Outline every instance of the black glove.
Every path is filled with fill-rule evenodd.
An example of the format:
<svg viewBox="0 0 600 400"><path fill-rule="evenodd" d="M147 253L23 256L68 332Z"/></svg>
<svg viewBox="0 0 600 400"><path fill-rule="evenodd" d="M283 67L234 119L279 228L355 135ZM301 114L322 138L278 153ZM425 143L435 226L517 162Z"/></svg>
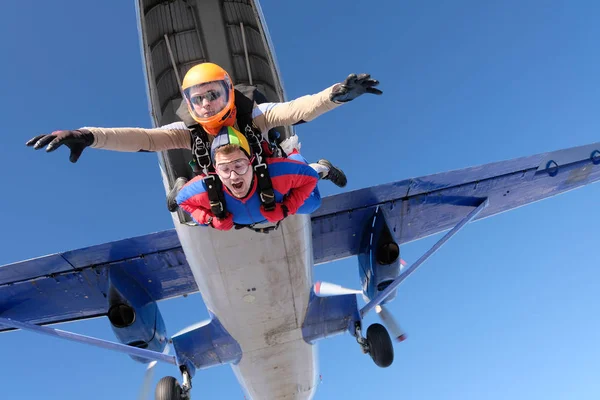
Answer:
<svg viewBox="0 0 600 400"><path fill-rule="evenodd" d="M330 100L337 103L344 103L353 100L357 97L365 93L380 95L384 92L373 87L379 85L379 81L370 78L370 74L361 74L357 76L356 74L350 74L343 83L339 83L335 85L330 96Z"/></svg>
<svg viewBox="0 0 600 400"><path fill-rule="evenodd" d="M85 148L93 144L94 140L93 134L89 131L85 129L80 129L78 130L66 130L56 131L50 134L39 135L29 140L26 144L28 146L33 146L33 148L37 150L47 145L46 150L48 152L52 152L64 144L71 150L69 159L72 163L76 163Z"/></svg>

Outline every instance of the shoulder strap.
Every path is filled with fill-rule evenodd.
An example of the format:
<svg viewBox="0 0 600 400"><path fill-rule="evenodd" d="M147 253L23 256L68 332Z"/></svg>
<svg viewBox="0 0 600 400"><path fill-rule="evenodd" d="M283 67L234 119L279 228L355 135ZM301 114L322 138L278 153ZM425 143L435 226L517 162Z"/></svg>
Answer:
<svg viewBox="0 0 600 400"><path fill-rule="evenodd" d="M265 211L271 211L275 209L276 204L275 195L270 176L266 163L261 163L253 166L254 170L257 180L257 184L259 191L259 197L262 205Z"/></svg>
<svg viewBox="0 0 600 400"><path fill-rule="evenodd" d="M214 174L204 176L203 180L206 186L206 189L212 213L216 217L220 219L227 217L227 212L224 193L222 187L222 183L218 175Z"/></svg>
<svg viewBox="0 0 600 400"><path fill-rule="evenodd" d="M195 174L198 175L202 173L207 174L213 170L212 162L210 153L210 149L207 132L200 125L196 123L191 125L186 125L191 132L192 148L192 158L190 165Z"/></svg>
<svg viewBox="0 0 600 400"><path fill-rule="evenodd" d="M235 100L237 111L237 120L238 126L247 138L254 154L253 168L257 179L257 183L261 204L266 211L271 211L275 209L275 195L267 165L263 160L266 155L263 151L263 140L262 133L254 126L252 115L255 103L262 103L267 101L266 97L254 86L241 84L235 87Z"/></svg>
<svg viewBox="0 0 600 400"><path fill-rule="evenodd" d="M214 169L211 158L207 132L197 123L187 126L191 130L192 142L192 159L190 165L196 175L205 174L203 180L205 184L211 210L214 216L218 218L226 218L227 212L224 193L222 187L222 183L218 175L214 174Z"/></svg>

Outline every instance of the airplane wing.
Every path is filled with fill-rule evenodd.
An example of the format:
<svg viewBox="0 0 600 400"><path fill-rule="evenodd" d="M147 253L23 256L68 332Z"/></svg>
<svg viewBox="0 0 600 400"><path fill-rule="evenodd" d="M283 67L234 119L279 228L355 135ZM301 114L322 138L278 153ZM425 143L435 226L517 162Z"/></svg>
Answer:
<svg viewBox="0 0 600 400"><path fill-rule="evenodd" d="M107 294L108 288L108 269L112 266L124 266L132 277L142 284L153 299L157 301L196 292L197 288L174 229L170 230L42 257L7 265L0 267L0 316L38 324L45 324L72 321L106 315L108 308ZM0 332L8 329L0 326Z"/></svg>
<svg viewBox="0 0 600 400"><path fill-rule="evenodd" d="M453 171L376 186L325 198L322 207L312 215L313 244L315 265L357 255L362 232L378 207L383 210L398 243L402 244L450 229L488 197L489 204L476 219L481 219L595 182L600 179L600 142L589 145ZM157 301L196 292L198 290L174 229L11 264L0 267L0 317L41 324L64 322L106 315L107 309L108 268L116 265L125 266L130 274L143 284L151 297Z"/></svg>
<svg viewBox="0 0 600 400"><path fill-rule="evenodd" d="M447 172L372 187L325 198L322 207L312 215L313 245L315 264L330 262L357 254L362 232L377 207L381 207L398 244L408 243L452 228L485 199L489 198L489 205L474 220L481 219L565 192L598 181L600 177L600 142L593 144Z"/></svg>

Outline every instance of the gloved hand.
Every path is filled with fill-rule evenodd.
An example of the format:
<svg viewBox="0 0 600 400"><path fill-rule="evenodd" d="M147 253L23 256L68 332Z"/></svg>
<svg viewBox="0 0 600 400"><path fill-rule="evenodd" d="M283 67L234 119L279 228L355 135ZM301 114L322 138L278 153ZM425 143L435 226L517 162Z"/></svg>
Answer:
<svg viewBox="0 0 600 400"><path fill-rule="evenodd" d="M50 134L39 135L29 140L26 145L32 147L37 150L47 145L46 150L48 152L52 152L62 145L66 145L71 151L69 159L72 163L76 163L85 148L93 144L94 140L93 134L89 131L85 129L80 129L78 130L62 130L53 132Z"/></svg>
<svg viewBox="0 0 600 400"><path fill-rule="evenodd" d="M225 218L221 219L216 217L209 211L205 210L201 208L198 208L191 213L194 220L199 223L205 225L209 225L216 229L221 230L229 230L233 228L234 224L233 220L233 216L230 212Z"/></svg>
<svg viewBox="0 0 600 400"><path fill-rule="evenodd" d="M329 99L336 103L344 103L352 100L365 93L380 95L384 92L373 87L379 85L379 81L370 78L370 74L361 74L357 76L356 74L350 74L343 83L339 83L335 85Z"/></svg>
<svg viewBox="0 0 600 400"><path fill-rule="evenodd" d="M208 225L211 220L215 218L213 214L201 208L194 209L191 213L192 218L199 224Z"/></svg>
<svg viewBox="0 0 600 400"><path fill-rule="evenodd" d="M221 219L214 217L211 223L211 226L216 229L224 231L232 229L234 227L233 216L230 212L225 218Z"/></svg>
<svg viewBox="0 0 600 400"><path fill-rule="evenodd" d="M286 206L280 203L276 203L275 209L271 211L265 211L262 205L261 206L260 211L267 221L271 223L276 223L284 219L288 214L288 210Z"/></svg>

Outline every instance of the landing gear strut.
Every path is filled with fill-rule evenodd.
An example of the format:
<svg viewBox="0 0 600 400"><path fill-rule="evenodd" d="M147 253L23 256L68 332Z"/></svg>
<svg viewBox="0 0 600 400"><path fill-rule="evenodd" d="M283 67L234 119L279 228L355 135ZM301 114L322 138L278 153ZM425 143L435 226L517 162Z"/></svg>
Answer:
<svg viewBox="0 0 600 400"><path fill-rule="evenodd" d="M187 370L184 368L182 372L183 385L180 385L176 378L170 376L164 377L158 382L155 393L155 400L191 400L191 378Z"/></svg>
<svg viewBox="0 0 600 400"><path fill-rule="evenodd" d="M383 325L376 323L368 326L366 338L362 336L360 323L355 325L355 336L357 341L361 347L363 353L370 355L376 365L380 367L385 368L392 364L394 357L394 351L391 339L386 329Z"/></svg>

